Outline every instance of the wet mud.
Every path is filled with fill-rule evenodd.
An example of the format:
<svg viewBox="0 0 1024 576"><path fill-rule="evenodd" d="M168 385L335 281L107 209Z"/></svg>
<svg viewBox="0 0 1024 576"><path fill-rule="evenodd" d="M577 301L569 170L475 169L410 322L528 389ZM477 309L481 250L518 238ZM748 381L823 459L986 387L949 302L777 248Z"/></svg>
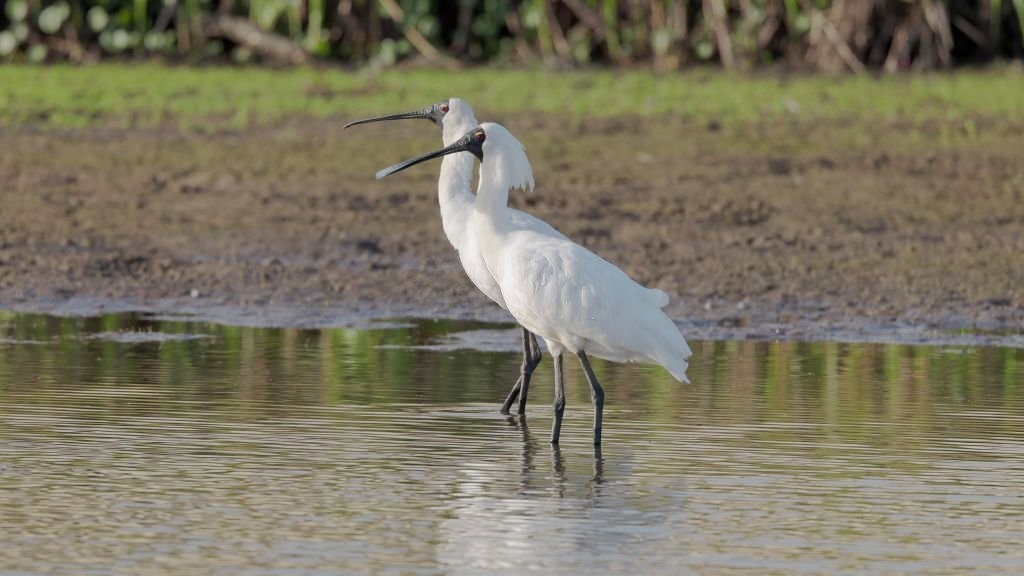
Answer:
<svg viewBox="0 0 1024 576"><path fill-rule="evenodd" d="M858 339L858 334L897 340L907 330L1019 335L1024 319L1024 129L978 119L969 137L944 124L857 123L776 120L738 127L671 117L563 121L547 115L480 115L504 122L527 144L539 188L514 195L511 203L542 218L645 283L673 296L667 312L689 331L708 337L831 338ZM376 182L375 170L440 144L439 134L426 122L391 123L343 131L339 120L296 120L272 126L220 133L94 128L63 132L0 128L5 150L0 157L0 307L76 314L108 309L184 311L242 323L317 325L349 318L410 315L501 320L505 314L473 289L442 233L436 198L437 163Z"/></svg>

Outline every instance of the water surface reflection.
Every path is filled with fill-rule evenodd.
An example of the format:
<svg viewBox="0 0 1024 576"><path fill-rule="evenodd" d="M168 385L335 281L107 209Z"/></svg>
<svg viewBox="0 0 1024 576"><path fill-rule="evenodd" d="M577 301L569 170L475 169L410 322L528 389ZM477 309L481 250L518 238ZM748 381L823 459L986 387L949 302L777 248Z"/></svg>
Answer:
<svg viewBox="0 0 1024 576"><path fill-rule="evenodd" d="M607 386L605 445L598 453L590 446L589 388L574 365L567 364L568 406L560 450L548 445L551 387L548 359L531 391L531 415L526 421L499 416L497 409L518 369L514 329L459 322L416 322L377 329L282 330L233 327L126 315L74 319L0 313L0 521L4 535L0 572L97 574L480 573L501 569L552 572L610 571L749 573L1020 573L1024 568L1024 446L1022 350L795 343L694 342L693 386L681 386L658 368L597 363L595 367ZM488 343L489 352L437 346L449 333L468 331Z"/></svg>

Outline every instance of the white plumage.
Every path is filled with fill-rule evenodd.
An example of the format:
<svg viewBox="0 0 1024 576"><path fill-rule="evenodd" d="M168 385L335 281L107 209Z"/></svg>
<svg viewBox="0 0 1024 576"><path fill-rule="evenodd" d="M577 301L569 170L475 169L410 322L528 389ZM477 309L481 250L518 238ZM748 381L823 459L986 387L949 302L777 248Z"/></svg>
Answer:
<svg viewBox="0 0 1024 576"><path fill-rule="evenodd" d="M472 186L474 159L470 154L447 155L442 161L438 185L438 197L443 229L448 240L457 252L461 265L472 283L485 295L503 309L507 308L500 286L489 272L475 236L469 226L475 200ZM413 118L428 118L441 124L443 145L448 147L478 125L472 106L459 98L451 98L418 111L367 119L351 123L345 127L374 121ZM518 414L524 414L530 378L540 358L540 352L532 335L524 332L524 358L519 379L514 385L501 409L506 415L518 394L519 400ZM521 211L508 209L508 217L524 230L531 230L542 236L565 238L562 234L543 221Z"/></svg>
<svg viewBox="0 0 1024 576"><path fill-rule="evenodd" d="M500 286L490 273L484 260L475 235L470 226L470 217L474 209L475 197L471 186L475 161L470 154L447 155L442 161L439 183L439 200L443 226L447 238L458 253L462 266L474 285L489 298L503 308L507 308ZM459 98L448 99L449 109L443 118L442 138L444 146L449 146L478 125L471 107ZM524 212L509 208L507 217L523 230L529 230L541 236L566 239L563 235L545 222Z"/></svg>
<svg viewBox="0 0 1024 576"><path fill-rule="evenodd" d="M470 151L482 159L477 193L469 217L470 226L464 233L472 240L507 309L524 328L543 338L555 360L556 385L555 416L551 442L558 442L564 404L561 356L568 351L579 356L590 384L595 408L594 443L600 444L604 393L589 365L588 354L619 362L649 362L661 365L680 381L688 382L686 371L691 351L675 324L661 310L669 301L664 291L642 287L617 267L560 234L546 232L550 226L538 227L536 218L523 219L520 212L507 207L510 189L531 189L535 183L524 146L501 125L486 122L443 149L378 172L378 179L439 155L470 157L459 152Z"/></svg>
<svg viewBox="0 0 1024 576"><path fill-rule="evenodd" d="M472 217L473 236L477 237L485 264L502 292L507 308L520 324L545 340L552 355L581 352L618 362L649 362L662 365L680 381L688 382L685 372L691 351L676 326L661 309L669 302L664 291L642 287L617 267L563 236L555 237L521 225L507 205L509 189L533 187L532 171L523 146L501 125L485 122L481 127L485 134L480 180Z"/></svg>

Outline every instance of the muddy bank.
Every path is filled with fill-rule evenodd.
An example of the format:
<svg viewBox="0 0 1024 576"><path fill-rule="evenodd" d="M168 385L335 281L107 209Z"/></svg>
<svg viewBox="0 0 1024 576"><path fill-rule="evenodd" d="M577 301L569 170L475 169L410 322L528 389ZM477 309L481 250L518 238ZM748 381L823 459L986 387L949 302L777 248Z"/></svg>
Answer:
<svg viewBox="0 0 1024 576"><path fill-rule="evenodd" d="M977 120L970 138L959 135L960 126L775 122L735 129L676 118L562 121L538 114L498 118L523 137L534 164L539 189L511 200L620 266L640 281L671 293L670 315L696 334L855 338L857 333L978 329L1017 332L1024 323L1024 128ZM441 230L436 201L436 164L377 183L374 171L439 143L438 134L426 123L398 123L342 132L338 121L296 120L276 126L207 135L175 131L91 129L62 133L1 129L0 307L73 313L101 307L223 312L276 324L318 325L324 320L410 314L500 320L504 314L471 287Z"/></svg>

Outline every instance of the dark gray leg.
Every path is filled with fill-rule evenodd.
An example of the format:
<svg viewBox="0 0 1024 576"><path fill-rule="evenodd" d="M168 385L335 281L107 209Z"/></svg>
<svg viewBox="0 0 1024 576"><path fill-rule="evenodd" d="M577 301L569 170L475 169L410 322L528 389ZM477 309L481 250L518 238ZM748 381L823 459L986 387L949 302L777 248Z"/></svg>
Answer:
<svg viewBox="0 0 1024 576"><path fill-rule="evenodd" d="M523 362L521 366L521 373L515 384L509 393L501 408L500 414L508 415L512 404L519 397L519 414L525 414L526 400L531 376L540 361L541 355L534 335L522 327L523 347Z"/></svg>
<svg viewBox="0 0 1024 576"><path fill-rule="evenodd" d="M511 404L518 398L522 383L522 376L520 375L513 387L510 391L499 412L504 415L509 415Z"/></svg>
<svg viewBox="0 0 1024 576"><path fill-rule="evenodd" d="M542 355L535 335L524 328L524 361L522 366L521 377L522 383L520 393L518 413L525 416L527 397L532 374L542 359Z"/></svg>
<svg viewBox="0 0 1024 576"><path fill-rule="evenodd" d="M553 406L554 417L551 438L551 444L558 444L565 405L565 401L563 379L563 356L560 354L554 357L555 387L555 394Z"/></svg>
<svg viewBox="0 0 1024 576"><path fill-rule="evenodd" d="M582 349L577 354L580 360L591 388L592 394L592 400L594 407L594 445L600 445L601 441L604 399L604 392L592 370L587 356Z"/></svg>

